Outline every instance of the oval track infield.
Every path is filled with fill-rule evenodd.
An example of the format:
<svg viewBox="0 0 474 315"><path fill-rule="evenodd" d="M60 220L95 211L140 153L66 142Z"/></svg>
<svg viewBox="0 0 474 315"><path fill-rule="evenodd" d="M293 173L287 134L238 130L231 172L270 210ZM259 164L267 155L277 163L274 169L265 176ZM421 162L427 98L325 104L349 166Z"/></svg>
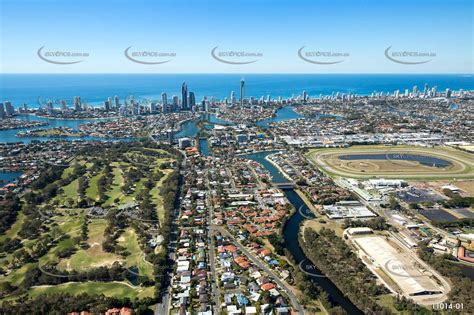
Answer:
<svg viewBox="0 0 474 315"><path fill-rule="evenodd" d="M428 148L408 146L355 146L348 148L338 148L316 149L311 150L306 156L311 162L330 175L359 178L374 178L378 177L408 179L418 179L422 180L429 179L474 179L474 155L451 148L447 147L442 147ZM441 165L417 161L419 160L438 161Z"/></svg>

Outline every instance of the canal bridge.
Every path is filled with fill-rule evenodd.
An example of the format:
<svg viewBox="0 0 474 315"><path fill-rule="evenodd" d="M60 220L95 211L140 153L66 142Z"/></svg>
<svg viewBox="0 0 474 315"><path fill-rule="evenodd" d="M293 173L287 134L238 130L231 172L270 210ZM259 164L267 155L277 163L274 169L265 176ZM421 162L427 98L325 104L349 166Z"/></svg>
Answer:
<svg viewBox="0 0 474 315"><path fill-rule="evenodd" d="M274 183L275 186L281 189L292 189L296 187L296 184L293 182L286 182L282 183Z"/></svg>

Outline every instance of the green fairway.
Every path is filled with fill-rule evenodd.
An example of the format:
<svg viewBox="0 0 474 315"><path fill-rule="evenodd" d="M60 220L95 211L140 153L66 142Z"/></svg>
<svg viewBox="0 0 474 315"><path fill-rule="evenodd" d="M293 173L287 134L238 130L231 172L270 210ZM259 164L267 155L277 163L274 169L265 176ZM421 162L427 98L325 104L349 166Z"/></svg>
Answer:
<svg viewBox="0 0 474 315"><path fill-rule="evenodd" d="M86 250L82 249L79 250L68 259L64 259L58 264L58 268L62 270L71 270L82 271L103 266L111 266L115 261L119 262L123 260L121 257L113 253L104 252L102 248L102 243L104 240L104 231L107 225L105 220L99 219L101 220L93 220L88 226L89 230L87 243L90 247Z"/></svg>
<svg viewBox="0 0 474 315"><path fill-rule="evenodd" d="M65 204L68 199L70 199L74 201L74 203L76 203L78 199L78 179L75 179L69 184L63 187L63 193L60 195L56 197L60 202L60 204Z"/></svg>
<svg viewBox="0 0 474 315"><path fill-rule="evenodd" d="M99 198L97 183L99 179L103 174L103 171L102 171L97 174L98 175L92 176L89 180L89 185L87 189L86 190L86 196L91 199L94 200L98 200Z"/></svg>
<svg viewBox="0 0 474 315"><path fill-rule="evenodd" d="M2 242L6 239L8 238L12 239L16 237L19 231L20 230L24 220L24 214L21 212L19 212L16 219L15 223L11 226L11 228L6 231L5 232L5 233L0 236L0 242Z"/></svg>
<svg viewBox="0 0 474 315"><path fill-rule="evenodd" d="M152 297L154 292L154 287L136 287L124 282L83 282L79 283L68 283L52 286L40 286L32 288L28 290L28 296L35 297L42 294L63 293L69 293L75 295L83 293L94 294L98 295L103 294L109 297L123 298L127 297L131 299L139 298Z"/></svg>
<svg viewBox="0 0 474 315"><path fill-rule="evenodd" d="M160 180L154 188L150 191L152 202L156 205L157 213L160 224L164 221L164 211L162 198L160 194L160 191L163 185L163 182L168 176L173 171L170 169L164 169L166 170L161 170L165 175Z"/></svg>
<svg viewBox="0 0 474 315"><path fill-rule="evenodd" d="M112 172L114 177L113 182L111 188L106 194L108 198L104 204L104 206L109 206L113 204L115 199L120 199L123 195L121 189L121 188L124 183L124 179L122 174L122 170L120 166L120 163L116 162L111 163L113 170Z"/></svg>
<svg viewBox="0 0 474 315"><path fill-rule="evenodd" d="M153 277L153 265L149 262L145 260L145 255L140 248L138 241L138 237L135 231L131 228L127 228L123 234L118 238L118 244L126 249L130 254L126 258L126 266L131 267L136 266L140 272L137 272L141 275L147 276L151 278Z"/></svg>
<svg viewBox="0 0 474 315"><path fill-rule="evenodd" d="M23 281L25 273L37 265L36 263L30 263L23 265L21 268L17 269L13 272L6 276L0 278L0 283L4 282L8 282L16 286L17 286Z"/></svg>

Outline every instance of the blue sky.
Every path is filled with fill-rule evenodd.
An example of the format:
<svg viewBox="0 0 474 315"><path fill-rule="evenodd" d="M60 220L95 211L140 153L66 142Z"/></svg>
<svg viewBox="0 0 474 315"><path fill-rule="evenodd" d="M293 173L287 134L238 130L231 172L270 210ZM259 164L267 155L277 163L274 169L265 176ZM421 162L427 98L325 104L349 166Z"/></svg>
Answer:
<svg viewBox="0 0 474 315"><path fill-rule="evenodd" d="M286 1L277 0L193 1L174 0L136 1L82 0L70 1L48 0L0 0L1 27L0 70L4 73L473 73L473 2L468 0L394 1L344 1L340 0ZM136 64L124 57L124 50L130 46L137 51L157 51L177 54L168 63L153 65ZM90 54L81 63L62 65L45 62L37 56L38 49L44 46L46 51L84 52ZM262 54L253 64L232 65L216 61L211 55L211 49L218 46L219 51L235 51L254 52ZM297 52L304 45L305 51L346 53L342 62L330 65L312 64L299 58ZM436 56L402 59L406 61L431 60L427 63L410 65L389 61L383 52L391 45L393 51L428 52ZM335 61L342 58L328 58L312 57L319 61ZM243 57L231 60L244 61L256 59ZM140 59L155 61L164 59Z"/></svg>

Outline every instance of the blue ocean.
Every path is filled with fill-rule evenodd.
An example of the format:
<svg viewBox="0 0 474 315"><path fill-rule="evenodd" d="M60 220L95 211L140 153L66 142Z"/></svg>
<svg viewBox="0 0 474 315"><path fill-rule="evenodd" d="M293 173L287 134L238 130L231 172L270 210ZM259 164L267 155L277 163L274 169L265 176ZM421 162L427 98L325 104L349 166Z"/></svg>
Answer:
<svg viewBox="0 0 474 315"><path fill-rule="evenodd" d="M400 74L0 74L0 101L11 101L15 107L25 103L32 108L37 107L38 97L42 98L43 102L47 100L55 101L65 99L71 105L74 96L80 96L83 101L92 105L97 104L102 105L105 98L117 95L122 99L131 94L136 98L159 99L162 92L166 92L169 98L173 95L180 95L181 84L186 81L189 91L194 92L198 102L205 96L209 98L215 96L218 100L229 96L232 90L238 99L240 80L245 79L245 96L259 98L260 96L276 98L280 96L284 98L300 95L304 89L311 96L328 95L334 92L368 95L374 92L392 92L396 90L403 92L407 88L411 90L415 84L421 91L426 83L430 88L437 85L438 91L443 91L447 88L454 90L463 89L467 90L474 89L474 83L473 76L460 74L450 75L416 74L412 75Z"/></svg>

